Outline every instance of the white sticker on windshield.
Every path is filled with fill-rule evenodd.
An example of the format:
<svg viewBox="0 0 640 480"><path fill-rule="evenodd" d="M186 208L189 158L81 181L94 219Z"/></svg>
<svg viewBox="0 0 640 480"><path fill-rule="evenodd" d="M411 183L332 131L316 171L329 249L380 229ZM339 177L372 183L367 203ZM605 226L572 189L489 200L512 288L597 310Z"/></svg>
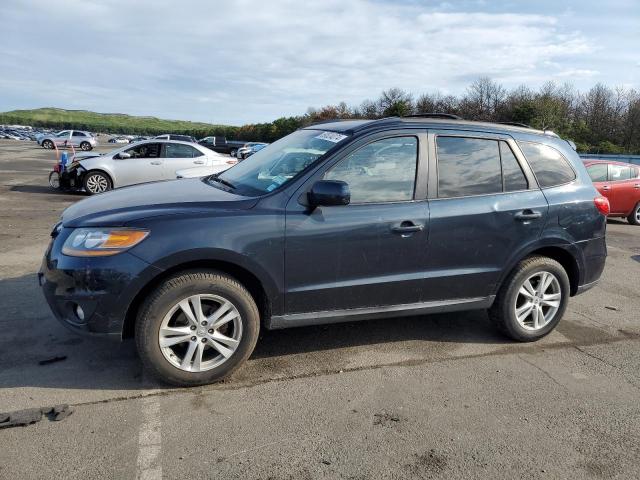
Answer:
<svg viewBox="0 0 640 480"><path fill-rule="evenodd" d="M344 139L348 137L345 135L339 133L326 131L319 135L315 137L315 138L332 142L333 143L337 143Z"/></svg>

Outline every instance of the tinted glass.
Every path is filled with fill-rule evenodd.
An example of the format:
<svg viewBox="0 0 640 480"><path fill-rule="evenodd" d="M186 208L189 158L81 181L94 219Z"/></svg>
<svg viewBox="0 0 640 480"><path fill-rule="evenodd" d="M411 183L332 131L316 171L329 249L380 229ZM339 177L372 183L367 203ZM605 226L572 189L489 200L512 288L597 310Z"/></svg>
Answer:
<svg viewBox="0 0 640 480"><path fill-rule="evenodd" d="M587 167L587 171L593 182L603 182L607 181L608 169L607 164L594 164Z"/></svg>
<svg viewBox="0 0 640 480"><path fill-rule="evenodd" d="M497 193L502 192L502 181L500 155L498 141L492 140L452 137L444 137L438 136L437 141L438 177L438 197L445 198Z"/></svg>
<svg viewBox="0 0 640 480"><path fill-rule="evenodd" d="M69 136L70 131L63 131L56 134L56 137L65 137Z"/></svg>
<svg viewBox="0 0 640 480"><path fill-rule="evenodd" d="M418 147L418 140L414 137L395 137L374 142L363 147L348 155L324 175L324 179L345 181L349 186L351 194L351 203L374 203L412 200L414 192Z"/></svg>
<svg viewBox="0 0 640 480"><path fill-rule="evenodd" d="M83 133L78 131L74 131L72 135L72 136L77 137L83 137L86 135Z"/></svg>
<svg viewBox="0 0 640 480"><path fill-rule="evenodd" d="M630 167L612 164L609 164L609 177L610 181L618 181L627 180L631 178L631 169Z"/></svg>
<svg viewBox="0 0 640 480"><path fill-rule="evenodd" d="M535 174L539 184L542 188L565 184L575 179L575 173L565 158L555 149L543 144L527 142L519 142L519 145Z"/></svg>
<svg viewBox="0 0 640 480"><path fill-rule="evenodd" d="M165 158L192 158L203 154L197 150L189 145L176 144L167 143L165 146Z"/></svg>
<svg viewBox="0 0 640 480"><path fill-rule="evenodd" d="M500 141L500 150L502 165L502 170L504 186L504 191L506 192L524 190L528 189L528 182L516 158L508 144L504 141Z"/></svg>
<svg viewBox="0 0 640 480"><path fill-rule="evenodd" d="M157 158L160 156L161 144L157 143L145 143L125 150L125 152L132 156L130 158Z"/></svg>

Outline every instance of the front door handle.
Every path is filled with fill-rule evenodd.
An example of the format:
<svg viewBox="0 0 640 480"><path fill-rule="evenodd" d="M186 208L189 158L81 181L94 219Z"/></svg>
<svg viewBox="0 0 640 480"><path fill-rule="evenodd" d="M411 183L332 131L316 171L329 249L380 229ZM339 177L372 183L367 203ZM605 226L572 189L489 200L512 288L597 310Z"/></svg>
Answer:
<svg viewBox="0 0 640 480"><path fill-rule="evenodd" d="M150 164L153 165L160 165L163 163L160 161L151 161Z"/></svg>
<svg viewBox="0 0 640 480"><path fill-rule="evenodd" d="M192 162L195 164L204 164L204 161L202 160L196 160Z"/></svg>
<svg viewBox="0 0 640 480"><path fill-rule="evenodd" d="M517 220L522 221L529 221L541 218L542 217L542 213L538 211L535 211L530 209L527 209L515 214L514 218Z"/></svg>
<svg viewBox="0 0 640 480"><path fill-rule="evenodd" d="M418 232L424 230L424 225L419 224L415 224L410 221L405 221L398 225L391 228L393 233L408 234Z"/></svg>

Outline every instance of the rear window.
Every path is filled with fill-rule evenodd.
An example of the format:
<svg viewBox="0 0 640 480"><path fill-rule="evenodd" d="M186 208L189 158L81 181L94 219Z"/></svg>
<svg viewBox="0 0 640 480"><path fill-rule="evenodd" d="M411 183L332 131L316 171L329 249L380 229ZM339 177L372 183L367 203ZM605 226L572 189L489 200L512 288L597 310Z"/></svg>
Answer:
<svg viewBox="0 0 640 480"><path fill-rule="evenodd" d="M603 182L607 181L608 169L608 165L604 163L600 164L593 164L587 167L587 171L593 182Z"/></svg>
<svg viewBox="0 0 640 480"><path fill-rule="evenodd" d="M543 144L530 142L519 142L518 144L533 170L541 188L553 187L571 182L575 179L575 173L571 166L561 153L552 147Z"/></svg>

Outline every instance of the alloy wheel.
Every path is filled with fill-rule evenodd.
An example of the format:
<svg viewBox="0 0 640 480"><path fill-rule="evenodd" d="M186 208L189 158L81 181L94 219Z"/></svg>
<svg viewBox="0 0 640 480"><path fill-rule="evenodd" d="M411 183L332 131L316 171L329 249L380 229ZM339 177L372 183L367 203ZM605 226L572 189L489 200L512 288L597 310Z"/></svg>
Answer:
<svg viewBox="0 0 640 480"><path fill-rule="evenodd" d="M550 323L554 318L560 307L562 299L562 292L559 281L554 274L545 271L535 273L526 279L520 287L517 294L514 307L516 320L520 326L526 330L534 331L542 329Z"/></svg>
<svg viewBox="0 0 640 480"><path fill-rule="evenodd" d="M86 183L86 187L92 194L101 193L107 191L108 187L108 182L106 178L101 175L92 175L87 178Z"/></svg>
<svg viewBox="0 0 640 480"><path fill-rule="evenodd" d="M158 342L162 353L166 360L180 370L191 372L201 372L213 369L227 361L234 353L239 346L242 335L242 321L239 311L231 301L218 295L208 294L201 294L187 297L175 304L164 317L159 329Z"/></svg>
<svg viewBox="0 0 640 480"><path fill-rule="evenodd" d="M635 216L636 222L638 222L640 225L640 202L636 208L635 212Z"/></svg>

